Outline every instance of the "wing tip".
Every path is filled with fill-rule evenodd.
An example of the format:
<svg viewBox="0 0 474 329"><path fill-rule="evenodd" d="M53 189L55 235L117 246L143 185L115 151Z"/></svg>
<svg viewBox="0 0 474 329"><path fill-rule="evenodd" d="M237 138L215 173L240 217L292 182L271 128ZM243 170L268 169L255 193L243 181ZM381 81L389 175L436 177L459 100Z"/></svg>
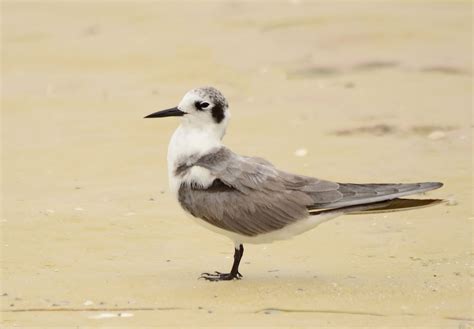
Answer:
<svg viewBox="0 0 474 329"><path fill-rule="evenodd" d="M421 187L422 186L428 190L431 190L438 189L444 186L445 185L441 182L428 182L424 183L421 183Z"/></svg>

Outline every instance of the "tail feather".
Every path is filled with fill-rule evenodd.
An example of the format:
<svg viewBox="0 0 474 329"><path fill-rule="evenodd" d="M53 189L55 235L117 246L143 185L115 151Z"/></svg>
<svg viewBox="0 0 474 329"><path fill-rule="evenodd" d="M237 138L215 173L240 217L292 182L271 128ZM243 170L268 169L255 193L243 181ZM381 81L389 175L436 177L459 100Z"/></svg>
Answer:
<svg viewBox="0 0 474 329"><path fill-rule="evenodd" d="M445 200L439 199L408 199L398 198L388 202L383 206L372 208L364 209L366 210L353 211L346 213L352 215L374 213L383 213L400 211L417 209L431 206L442 203Z"/></svg>
<svg viewBox="0 0 474 329"><path fill-rule="evenodd" d="M399 211L410 210L432 206L440 203L445 201L441 199L410 199L396 198L396 199L360 205L357 205L332 209L327 209L316 211L317 210L310 211L310 215L315 215L331 213L337 213L355 215L359 214L380 213L394 212Z"/></svg>

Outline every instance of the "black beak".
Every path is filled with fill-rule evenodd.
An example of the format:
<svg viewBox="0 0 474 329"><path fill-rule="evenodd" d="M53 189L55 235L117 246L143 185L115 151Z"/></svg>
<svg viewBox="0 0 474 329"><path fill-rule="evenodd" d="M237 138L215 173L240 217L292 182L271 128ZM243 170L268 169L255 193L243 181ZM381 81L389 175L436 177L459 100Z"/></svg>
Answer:
<svg viewBox="0 0 474 329"><path fill-rule="evenodd" d="M173 108L172 108L156 112L146 116L143 118L157 118L175 116L182 116L186 114L187 113L180 110L176 107L175 107Z"/></svg>

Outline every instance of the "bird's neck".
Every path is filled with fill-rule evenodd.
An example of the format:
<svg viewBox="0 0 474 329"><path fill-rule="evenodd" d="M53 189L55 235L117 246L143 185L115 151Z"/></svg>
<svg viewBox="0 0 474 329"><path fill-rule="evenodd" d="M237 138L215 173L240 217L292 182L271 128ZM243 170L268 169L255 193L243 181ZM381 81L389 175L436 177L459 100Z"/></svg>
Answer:
<svg viewBox="0 0 474 329"><path fill-rule="evenodd" d="M169 144L168 156L171 156L175 161L182 157L197 156L206 154L211 150L222 145L221 141L223 137L224 133L221 128L216 125L200 126L190 125L183 121L174 133Z"/></svg>

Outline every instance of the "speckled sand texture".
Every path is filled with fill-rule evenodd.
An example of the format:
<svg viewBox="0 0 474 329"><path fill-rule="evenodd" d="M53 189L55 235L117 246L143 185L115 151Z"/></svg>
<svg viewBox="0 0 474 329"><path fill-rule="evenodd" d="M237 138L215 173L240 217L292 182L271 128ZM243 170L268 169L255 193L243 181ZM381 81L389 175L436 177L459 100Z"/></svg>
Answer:
<svg viewBox="0 0 474 329"><path fill-rule="evenodd" d="M410 327L473 328L472 287L472 99L471 3L395 2L346 3L340 2L180 2L32 2L2 1L2 114L1 313L2 328L24 328L188 326L275 327ZM443 181L446 187L425 196L449 199L447 204L415 211L389 214L341 217L292 240L269 245L245 246L241 281L212 283L197 279L201 272L230 269L234 247L230 241L198 226L185 215L167 189L166 146L178 119L142 120L144 115L176 105L186 90L203 85L215 85L227 96L233 116L225 143L240 154L265 156L282 169L342 182L396 182Z"/></svg>

